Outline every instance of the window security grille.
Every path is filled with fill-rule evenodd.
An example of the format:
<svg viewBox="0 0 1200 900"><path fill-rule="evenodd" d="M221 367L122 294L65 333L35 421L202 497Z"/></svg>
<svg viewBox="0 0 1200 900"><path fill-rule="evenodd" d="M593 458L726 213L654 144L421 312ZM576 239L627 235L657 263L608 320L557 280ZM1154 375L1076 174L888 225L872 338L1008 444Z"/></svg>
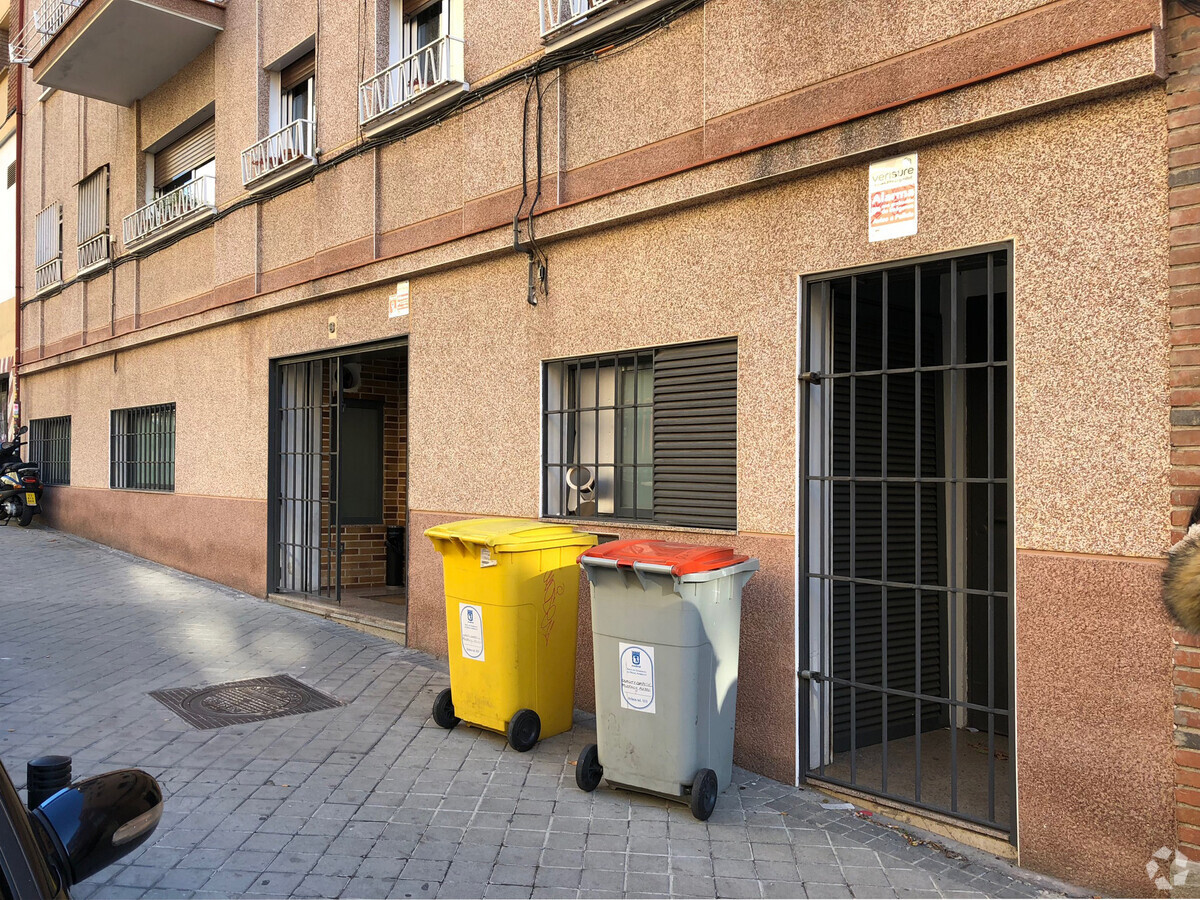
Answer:
<svg viewBox="0 0 1200 900"><path fill-rule="evenodd" d="M31 420L29 424L29 444L28 457L29 461L38 463L42 482L48 485L70 485L71 429L71 416L56 417Z"/></svg>
<svg viewBox="0 0 1200 900"><path fill-rule="evenodd" d="M111 411L110 486L115 489L174 491L175 460L176 408L174 403Z"/></svg>
<svg viewBox="0 0 1200 900"><path fill-rule="evenodd" d="M62 282L62 204L53 204L39 213L35 221L35 289L39 291Z"/></svg>
<svg viewBox="0 0 1200 900"><path fill-rule="evenodd" d="M108 167L104 166L78 185L77 251L78 257L78 267L81 271L109 259L110 238L108 212Z"/></svg>
<svg viewBox="0 0 1200 900"><path fill-rule="evenodd" d="M543 440L545 516L638 521L724 529L736 529L736 447L737 339L554 361L545 366Z"/></svg>

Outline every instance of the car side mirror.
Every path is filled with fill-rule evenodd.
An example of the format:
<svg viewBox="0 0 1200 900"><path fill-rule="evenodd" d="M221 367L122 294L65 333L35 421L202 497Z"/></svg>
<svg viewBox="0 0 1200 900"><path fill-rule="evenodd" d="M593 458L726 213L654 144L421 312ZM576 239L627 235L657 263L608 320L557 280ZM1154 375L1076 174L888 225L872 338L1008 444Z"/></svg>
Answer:
<svg viewBox="0 0 1200 900"><path fill-rule="evenodd" d="M162 815L162 792L156 780L146 772L136 769L124 769L85 779L55 793L30 814L31 820L41 826L43 840L63 879L70 884L76 884L115 862L145 842L154 831Z"/></svg>

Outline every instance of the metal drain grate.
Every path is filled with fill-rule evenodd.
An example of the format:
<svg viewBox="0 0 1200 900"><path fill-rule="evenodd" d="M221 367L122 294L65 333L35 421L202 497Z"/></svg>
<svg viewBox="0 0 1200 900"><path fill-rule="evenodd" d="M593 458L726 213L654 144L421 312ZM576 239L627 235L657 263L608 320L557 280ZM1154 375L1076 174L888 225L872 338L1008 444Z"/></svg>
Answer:
<svg viewBox="0 0 1200 900"><path fill-rule="evenodd" d="M149 692L149 695L198 729L211 729L336 708L342 705L339 701L312 688L286 674L227 683L199 688L180 688Z"/></svg>

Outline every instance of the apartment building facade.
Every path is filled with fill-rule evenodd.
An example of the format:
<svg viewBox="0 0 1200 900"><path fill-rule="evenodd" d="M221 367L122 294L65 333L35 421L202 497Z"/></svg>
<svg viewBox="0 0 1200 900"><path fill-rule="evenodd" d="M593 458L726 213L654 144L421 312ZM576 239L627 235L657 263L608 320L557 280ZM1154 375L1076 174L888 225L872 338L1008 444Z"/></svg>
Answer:
<svg viewBox="0 0 1200 900"><path fill-rule="evenodd" d="M1191 137L1200 19L1186 4L1156 0L1022 0L845 4L814 0L376 0L333 4L310 0L25 0L11 46L20 66L20 411L51 486L45 512L58 526L256 594L339 600L356 592L396 599L387 548L401 542L407 642L437 655L448 653L439 558L421 532L449 520L493 514L568 522L599 534L731 545L763 562L744 599L736 761L752 771L854 797L1096 889L1153 894L1145 863L1162 847L1200 850L1188 692L1192 639L1173 631L1159 598L1161 559L1196 493L1190 458L1191 303ZM576 691L581 708L593 702L586 582Z"/></svg>

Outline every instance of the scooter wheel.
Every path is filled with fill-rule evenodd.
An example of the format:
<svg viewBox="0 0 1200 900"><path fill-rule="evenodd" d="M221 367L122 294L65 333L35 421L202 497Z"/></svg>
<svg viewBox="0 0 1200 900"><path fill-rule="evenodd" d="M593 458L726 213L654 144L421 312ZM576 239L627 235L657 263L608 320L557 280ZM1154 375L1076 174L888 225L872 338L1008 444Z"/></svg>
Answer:
<svg viewBox="0 0 1200 900"><path fill-rule="evenodd" d="M597 744L589 744L583 750L578 758L576 766L575 779L578 787L585 792L592 792L596 790L603 777L603 768L599 761Z"/></svg>
<svg viewBox="0 0 1200 900"><path fill-rule="evenodd" d="M534 710L523 709L516 712L508 724L507 735L509 744L518 752L526 752L534 747L540 736L541 725L539 716Z"/></svg>
<svg viewBox="0 0 1200 900"><path fill-rule="evenodd" d="M30 525L35 514L35 509L23 503L18 520L18 524L22 527L26 527Z"/></svg>
<svg viewBox="0 0 1200 900"><path fill-rule="evenodd" d="M715 772L710 769L701 769L697 774L691 788L690 805L693 816L700 821L707 821L714 811L718 792L718 780Z"/></svg>
<svg viewBox="0 0 1200 900"><path fill-rule="evenodd" d="M433 704L432 716L436 724L445 729L453 729L461 720L455 713L450 689L446 688L439 693Z"/></svg>

